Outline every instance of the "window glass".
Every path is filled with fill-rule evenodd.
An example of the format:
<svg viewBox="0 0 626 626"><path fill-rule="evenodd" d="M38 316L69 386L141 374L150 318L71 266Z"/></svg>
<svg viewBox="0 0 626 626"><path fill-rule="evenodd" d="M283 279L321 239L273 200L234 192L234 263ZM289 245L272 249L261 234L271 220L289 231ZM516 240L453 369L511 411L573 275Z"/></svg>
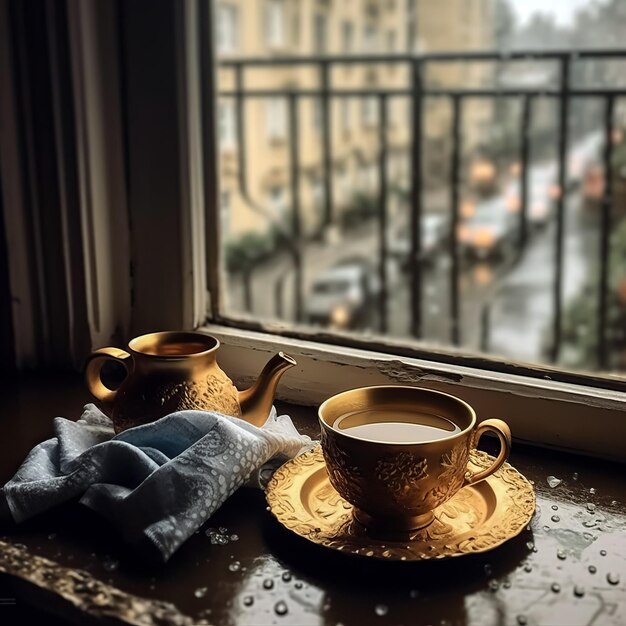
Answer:
<svg viewBox="0 0 626 626"><path fill-rule="evenodd" d="M291 2L283 0L216 0L220 151L220 188L229 192L225 259L240 240L253 242L241 263L225 263L223 315L235 318L242 313L302 330L324 326L360 337L376 335L423 348L452 349L505 362L522 362L585 371L626 373L626 104L625 3L620 0L580 0L545 2L522 0ZM386 283L368 296L367 314L332 321L332 305L320 297L323 291L349 290L381 280ZM257 24L263 15L264 31L242 37L241 22ZM238 71L242 92L235 89Z"/></svg>

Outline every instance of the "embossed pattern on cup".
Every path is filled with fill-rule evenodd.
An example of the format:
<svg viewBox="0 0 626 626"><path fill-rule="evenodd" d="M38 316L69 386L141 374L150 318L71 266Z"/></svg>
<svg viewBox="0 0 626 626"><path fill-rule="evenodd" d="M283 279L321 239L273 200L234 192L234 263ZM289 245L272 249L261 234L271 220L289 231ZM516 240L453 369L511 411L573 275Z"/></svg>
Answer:
<svg viewBox="0 0 626 626"><path fill-rule="evenodd" d="M470 406L455 396L420 388L397 386L383 386L356 389L334 396L320 406L321 442L330 482L337 491L356 508L356 517L368 525L400 530L409 530L427 525L432 519L432 510L447 501L465 485L474 482L468 468L469 453L476 440L476 414ZM420 412L443 416L458 425L461 430L451 436L425 442L391 443L361 439L351 436L349 429L341 430L332 426L340 415L361 409L376 407L378 416L411 406L418 416ZM488 428L495 431L502 443L501 455L487 473L495 471L506 459L510 446L510 434L505 424L499 420L491 420ZM483 470L479 478L487 476Z"/></svg>

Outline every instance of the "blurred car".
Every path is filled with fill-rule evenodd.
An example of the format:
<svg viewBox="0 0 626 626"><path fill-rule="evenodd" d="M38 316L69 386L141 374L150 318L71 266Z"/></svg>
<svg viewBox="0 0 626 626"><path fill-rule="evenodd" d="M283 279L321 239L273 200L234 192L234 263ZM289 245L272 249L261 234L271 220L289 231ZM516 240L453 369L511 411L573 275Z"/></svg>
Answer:
<svg viewBox="0 0 626 626"><path fill-rule="evenodd" d="M319 274L314 281L306 302L306 319L309 324L318 325L340 329L357 329L366 327L370 324L374 307L374 301L378 290L378 286L373 265L365 259L359 258L349 258L341 261L331 268Z"/></svg>
<svg viewBox="0 0 626 626"><path fill-rule="evenodd" d="M421 258L423 263L433 263L439 251L446 242L449 228L449 221L447 216L439 213L423 214L421 222ZM397 230L389 242L388 251L389 256L395 260L402 271L407 272L410 268L410 261L411 247L410 230L405 227Z"/></svg>
<svg viewBox="0 0 626 626"><path fill-rule="evenodd" d="M461 251L465 256L483 260L502 259L507 257L514 249L519 231L519 219L518 215L508 210L504 196L498 196L477 204L475 211L471 217L461 221L457 230L457 240Z"/></svg>

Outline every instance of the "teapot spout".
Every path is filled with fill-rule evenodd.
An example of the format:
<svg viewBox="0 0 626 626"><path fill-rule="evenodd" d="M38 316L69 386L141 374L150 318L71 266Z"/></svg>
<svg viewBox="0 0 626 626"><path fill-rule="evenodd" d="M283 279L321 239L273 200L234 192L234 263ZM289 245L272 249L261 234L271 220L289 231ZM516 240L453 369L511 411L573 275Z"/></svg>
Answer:
<svg viewBox="0 0 626 626"><path fill-rule="evenodd" d="M259 375L258 379L250 388L239 392L239 402L243 419L256 426L260 427L265 423L271 409L277 385L279 380L286 370L296 365L296 360L284 353L280 352L269 360Z"/></svg>

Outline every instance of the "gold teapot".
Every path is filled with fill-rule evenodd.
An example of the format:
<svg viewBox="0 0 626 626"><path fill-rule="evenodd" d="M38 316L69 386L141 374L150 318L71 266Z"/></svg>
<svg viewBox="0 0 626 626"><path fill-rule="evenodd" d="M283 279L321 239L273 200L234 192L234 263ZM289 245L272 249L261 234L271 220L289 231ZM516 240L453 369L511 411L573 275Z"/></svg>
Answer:
<svg viewBox="0 0 626 626"><path fill-rule="evenodd" d="M128 428L153 421L175 411L190 409L211 410L241 418L257 426L262 426L269 415L278 381L285 371L297 364L293 358L281 352L270 359L253 385L248 390L238 391L216 361L216 354L220 345L217 339L204 333L169 331L143 335L130 340L127 351L111 347L99 348L88 357L85 369L86 382L90 392L101 403L103 411L110 416L118 433ZM107 388L101 378L101 369L106 362L111 360L123 364L127 375L117 389Z"/></svg>

